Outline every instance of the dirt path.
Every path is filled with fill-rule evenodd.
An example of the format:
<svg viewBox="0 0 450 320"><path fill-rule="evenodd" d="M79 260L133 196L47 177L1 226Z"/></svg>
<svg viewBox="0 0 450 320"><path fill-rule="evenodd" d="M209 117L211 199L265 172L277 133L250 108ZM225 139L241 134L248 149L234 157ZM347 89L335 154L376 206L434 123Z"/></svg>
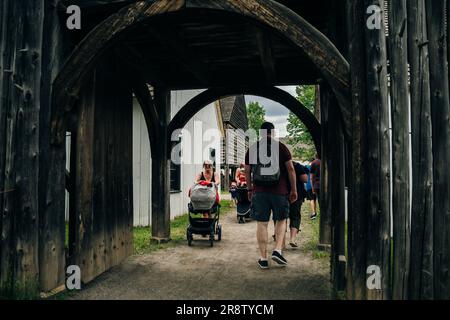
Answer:
<svg viewBox="0 0 450 320"><path fill-rule="evenodd" d="M250 222L244 225L237 224L235 214L231 213L222 216L223 240L215 243L213 248L209 247L209 242L200 240L194 242L192 248L184 244L145 255L131 257L123 263L107 272L88 285L79 293L71 298L76 299L220 299L330 299L329 266L326 258L314 259L312 251L307 249L312 236L312 227L309 221L304 224L300 239L301 249L284 251L290 266L284 268L271 263L269 270L261 270L257 265L258 251L255 237L256 223ZM304 210L302 219L307 220L308 212ZM272 240L268 249L274 248ZM271 225L270 235L273 229Z"/></svg>

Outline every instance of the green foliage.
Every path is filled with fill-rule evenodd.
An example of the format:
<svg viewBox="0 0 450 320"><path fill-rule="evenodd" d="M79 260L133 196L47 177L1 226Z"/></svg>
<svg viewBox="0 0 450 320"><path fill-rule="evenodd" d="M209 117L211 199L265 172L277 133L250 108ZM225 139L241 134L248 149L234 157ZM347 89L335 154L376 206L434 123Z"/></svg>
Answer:
<svg viewBox="0 0 450 320"><path fill-rule="evenodd" d="M287 132L288 143L293 147L293 157L305 161L309 161L313 158L316 151L311 135L304 124L300 120L297 116L290 112L288 117ZM312 112L314 112L316 91L314 86L299 86L296 88L297 98L302 104Z"/></svg>
<svg viewBox="0 0 450 320"><path fill-rule="evenodd" d="M8 276L6 281L0 284L0 300L34 300L39 299L39 287L37 279L27 279L22 282L16 281L11 281L12 277Z"/></svg>
<svg viewBox="0 0 450 320"><path fill-rule="evenodd" d="M261 126L265 121L265 109L257 102L250 102L247 106L247 115L249 124L249 128L255 130L257 133L258 138L259 136L259 131L261 127Z"/></svg>

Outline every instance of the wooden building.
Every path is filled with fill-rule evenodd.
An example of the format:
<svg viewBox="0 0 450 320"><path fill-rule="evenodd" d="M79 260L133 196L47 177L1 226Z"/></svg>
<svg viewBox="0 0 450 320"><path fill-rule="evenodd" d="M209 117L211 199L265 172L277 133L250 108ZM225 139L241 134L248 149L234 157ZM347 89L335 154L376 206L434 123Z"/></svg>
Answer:
<svg viewBox="0 0 450 320"><path fill-rule="evenodd" d="M221 166L222 172L222 188L227 191L230 184L230 179L234 180L236 171L240 164L245 161L245 154L247 150L248 144L246 137L246 133L248 129L248 124L246 104L244 95L240 95L224 98L217 102L216 106L220 118L222 137L222 143L221 156L222 162Z"/></svg>
<svg viewBox="0 0 450 320"><path fill-rule="evenodd" d="M26 288L47 291L64 284L66 265L75 264L81 266L83 282L88 282L132 254L133 195L132 170L132 129L133 93L139 102L147 125L152 157L152 195L152 233L155 241L168 241L170 237L170 156L172 148L171 133L183 126L203 107L225 97L243 94L263 96L280 103L292 111L305 123L322 155L324 201L321 212L328 217L333 288L345 292L348 299L450 299L450 141L448 0L278 0L52 0L3 0L0 5L0 285L4 293ZM300 84L320 85L321 123L294 98L276 86ZM184 105L172 119L170 113L171 90L206 89ZM64 213L66 188L69 194L69 247L66 255ZM73 13L71 5L78 5L81 10L81 30L69 28ZM71 132L70 170L66 170L66 132ZM344 185L349 189L347 229L344 217ZM392 116L392 153L388 138L389 112ZM380 281L368 286L367 281L373 271ZM411 116L412 147L409 143L409 112ZM412 148L412 177L407 169ZM410 208L409 194L415 195Z"/></svg>

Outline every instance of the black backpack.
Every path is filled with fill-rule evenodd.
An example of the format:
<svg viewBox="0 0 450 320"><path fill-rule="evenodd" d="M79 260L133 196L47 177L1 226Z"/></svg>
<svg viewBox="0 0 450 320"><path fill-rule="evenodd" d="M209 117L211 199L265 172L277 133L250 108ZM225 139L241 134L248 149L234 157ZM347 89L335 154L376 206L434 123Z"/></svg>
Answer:
<svg viewBox="0 0 450 320"><path fill-rule="evenodd" d="M259 154L260 146L258 141L257 146L257 164L254 164L251 166L252 170L253 183L258 186L274 186L279 184L280 176L281 174L280 169L279 158L277 163L273 164L277 167L270 169L274 161L278 157L272 157L271 152L271 144L270 142L267 144L268 148L267 156L270 157L270 162L266 164L260 163ZM270 173L267 173L267 169L271 171Z"/></svg>

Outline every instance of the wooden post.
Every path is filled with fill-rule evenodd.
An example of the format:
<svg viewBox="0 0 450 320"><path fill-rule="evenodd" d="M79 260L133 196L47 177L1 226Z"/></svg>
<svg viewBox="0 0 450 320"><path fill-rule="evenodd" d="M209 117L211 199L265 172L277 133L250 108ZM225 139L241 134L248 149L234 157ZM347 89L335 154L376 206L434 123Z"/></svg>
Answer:
<svg viewBox="0 0 450 320"><path fill-rule="evenodd" d="M393 285L392 298L398 300L407 300L410 257L410 175L409 112L409 98L407 48L407 8L406 0L389 0L389 24L391 92L392 136L392 157L393 165L392 169L393 185L392 213L393 217Z"/></svg>
<svg viewBox="0 0 450 320"><path fill-rule="evenodd" d="M331 232L331 277L335 294L345 289L345 270L346 266L345 249L345 175L344 138L339 113L336 107L329 108L330 121L326 135L329 143L328 154L328 179L329 205Z"/></svg>
<svg viewBox="0 0 450 320"><path fill-rule="evenodd" d="M13 2L12 0L4 1L0 4L0 58L0 232L1 236L0 241L0 290L4 291L10 288L11 272L10 268L11 260L9 243L11 242L10 230L11 222L10 224L11 214L6 209L4 205L4 201L6 193L11 192L6 184L6 167L5 169L6 160L7 132L7 125L9 122L7 115L11 108L11 99L10 94L11 88L13 61L13 52L12 11L11 7Z"/></svg>
<svg viewBox="0 0 450 320"><path fill-rule="evenodd" d="M433 283L433 168L431 111L430 98L430 75L425 0L408 0L408 42L411 85L411 116L412 138L412 194L411 235L411 246L409 290L408 299L433 299L434 294Z"/></svg>
<svg viewBox="0 0 450 320"><path fill-rule="evenodd" d="M331 190L333 181L332 182L331 163L334 159L333 158L334 154L332 153L333 149L331 145L335 143L334 139L335 135L334 131L336 118L332 116L336 114L332 109L338 107L334 104L333 94L328 85L322 84L320 87L320 111L321 115L322 141L320 156L321 161L320 192L320 198L319 202L320 206L320 224L319 245L319 249L324 250L330 250L332 241L331 232L331 226L332 208L331 204L332 198L332 193L337 190Z"/></svg>
<svg viewBox="0 0 450 320"><path fill-rule="evenodd" d="M434 221L434 242L433 246L434 260L434 299L450 299L450 278L448 270L450 263L450 171L447 167L450 162L450 127L448 121L450 117L449 96L449 82L445 23L446 1L442 0L426 1L430 65L431 111L433 131L432 135L433 157L434 207L433 211Z"/></svg>
<svg viewBox="0 0 450 320"><path fill-rule="evenodd" d="M76 234L75 238L76 244L73 254L73 260L76 265L80 266L83 283L87 283L111 267L120 263L133 252L132 239L132 221L133 216L132 195L132 96L130 84L121 72L113 55L108 55L103 58L81 92L76 139L76 164L72 174L75 175L75 186Z"/></svg>
<svg viewBox="0 0 450 320"><path fill-rule="evenodd" d="M391 240L390 231L390 160L388 95L386 39L384 24L384 0L364 0L365 8L376 4L382 11L380 17L382 21L380 29L370 29L365 26L359 26L365 29L366 45L367 99L366 103L367 125L367 152L368 156L367 167L367 175L371 178L367 180L368 198L367 214L367 236L366 247L367 257L366 266L376 266L381 272L381 289L367 289L367 299L390 299Z"/></svg>
<svg viewBox="0 0 450 320"><path fill-rule="evenodd" d="M39 125L41 74L42 27L44 18L42 1L23 2L15 1L2 2L6 19L2 28L3 34L3 39L7 40L3 48L5 55L3 65L9 68L2 70L2 80L3 94L2 108L6 113L6 126L2 128L2 139L5 143L0 143L4 155L2 185L3 196L2 243L2 261L1 282L9 277L13 285L12 295L16 289L27 294L35 294L38 289L39 268L38 261L38 227L39 223L38 210L39 152Z"/></svg>
<svg viewBox="0 0 450 320"><path fill-rule="evenodd" d="M152 212L152 241L159 242L157 243L170 241L170 161L169 142L168 129L170 118L170 110L171 106L170 99L171 91L162 87L155 87L154 94L154 99L159 118L159 125L158 136L155 140L159 142L152 147Z"/></svg>
<svg viewBox="0 0 450 320"><path fill-rule="evenodd" d="M47 292L64 284L66 263L65 256L65 218L63 213L65 209L65 158L66 152L64 145L56 146L50 145L50 128L52 107L51 103L52 91L52 83L65 59L68 44L65 38L67 35L64 31L65 26L61 26L57 8L51 1L44 1L44 15L42 61L40 126L39 157L39 253L40 285L41 291Z"/></svg>
<svg viewBox="0 0 450 320"><path fill-rule="evenodd" d="M366 299L366 240L367 236L366 231L367 220L366 213L367 204L366 169L367 134L366 127L366 78L365 29L366 23L364 14L366 9L362 0L347 0L347 6L349 53L351 68L352 102L351 123L352 123L351 134L352 138L349 147L349 162L351 163L349 176L348 211L348 234L347 245L348 249L347 288L347 299Z"/></svg>

